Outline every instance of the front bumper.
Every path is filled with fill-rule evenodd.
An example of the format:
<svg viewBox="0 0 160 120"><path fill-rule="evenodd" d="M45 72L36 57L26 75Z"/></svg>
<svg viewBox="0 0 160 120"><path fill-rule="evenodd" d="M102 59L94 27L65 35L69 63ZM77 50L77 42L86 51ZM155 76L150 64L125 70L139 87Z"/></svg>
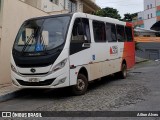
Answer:
<svg viewBox="0 0 160 120"><path fill-rule="evenodd" d="M69 76L68 74L70 73L66 72L59 74L54 73L41 76L40 75L38 76L31 75L29 76L30 75L25 76L20 74L18 74L12 71L11 74L12 81L15 86L19 88L60 88L69 86ZM30 78L31 80L32 78L40 80L37 82L30 82ZM58 73L60 73L59 71Z"/></svg>

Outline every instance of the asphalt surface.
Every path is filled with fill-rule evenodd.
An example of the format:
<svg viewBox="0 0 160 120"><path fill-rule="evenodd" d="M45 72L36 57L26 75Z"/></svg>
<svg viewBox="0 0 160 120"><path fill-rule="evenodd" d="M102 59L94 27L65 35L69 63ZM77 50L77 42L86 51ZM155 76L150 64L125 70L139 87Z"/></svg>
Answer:
<svg viewBox="0 0 160 120"><path fill-rule="evenodd" d="M11 100L0 103L0 111L160 111L160 62L144 62L146 63L141 63L137 65L131 70L128 73L128 77L124 81L112 76L103 78L101 81L96 81L90 84L88 90L86 94L82 96L72 96L67 88L63 89L50 90L46 89L40 90L36 89L28 90L22 90L22 96L20 96ZM100 120L104 119L109 120L107 119L119 120L120 118L64 118L53 118L59 120L59 119L63 120L74 119L92 120L96 119ZM153 118L142 118L138 118L140 120L158 120L160 119L155 117ZM124 120L137 119L137 118L121 118ZM52 118L47 118L50 119Z"/></svg>

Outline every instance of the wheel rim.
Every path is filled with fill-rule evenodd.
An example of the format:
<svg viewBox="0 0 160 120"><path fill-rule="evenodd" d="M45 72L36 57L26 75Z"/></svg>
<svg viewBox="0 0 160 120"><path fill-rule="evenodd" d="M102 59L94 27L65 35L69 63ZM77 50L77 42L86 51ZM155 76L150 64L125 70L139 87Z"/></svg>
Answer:
<svg viewBox="0 0 160 120"><path fill-rule="evenodd" d="M125 64L123 67L123 74L125 78L127 75L127 70Z"/></svg>
<svg viewBox="0 0 160 120"><path fill-rule="evenodd" d="M81 91L84 90L85 86L85 82L81 79L78 79L77 84L78 91L79 90Z"/></svg>

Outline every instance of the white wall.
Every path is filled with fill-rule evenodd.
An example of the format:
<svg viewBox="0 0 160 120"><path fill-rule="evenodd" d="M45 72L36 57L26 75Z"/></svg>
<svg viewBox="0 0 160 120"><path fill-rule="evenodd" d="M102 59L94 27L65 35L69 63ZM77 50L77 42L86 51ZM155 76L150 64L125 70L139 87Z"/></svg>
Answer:
<svg viewBox="0 0 160 120"><path fill-rule="evenodd" d="M138 14L138 18L141 17L142 17L142 20L144 20L144 29L150 29L155 22L156 24L156 0L144 0L144 11L139 13ZM157 2L160 2L160 0L157 0ZM152 3L152 7L151 9L151 5ZM148 10L148 6L149 4L149 8ZM149 14L149 19L148 17Z"/></svg>
<svg viewBox="0 0 160 120"><path fill-rule="evenodd" d="M43 16L48 15L48 14L25 3L18 0L4 0L3 10L3 14L2 31L2 36L0 50L0 84L9 83L11 82L10 75L10 57L11 49L17 33L20 27L24 20L28 19L32 17Z"/></svg>
<svg viewBox="0 0 160 120"><path fill-rule="evenodd" d="M152 14L152 18L155 17L156 17L156 8L152 8L152 9L145 10L144 13L144 18L145 20L148 19L148 14L149 16L149 20L151 18L151 14Z"/></svg>
<svg viewBox="0 0 160 120"><path fill-rule="evenodd" d="M151 30L150 29L155 22L156 24L157 19L155 18L151 18L153 19L144 20L145 29Z"/></svg>
<svg viewBox="0 0 160 120"><path fill-rule="evenodd" d="M140 17L142 21L144 18L144 11L141 12L139 12L138 15L138 20L140 20Z"/></svg>
<svg viewBox="0 0 160 120"><path fill-rule="evenodd" d="M150 8L151 3L153 8L154 7L156 6L156 1L154 0L144 0L144 10L148 9L147 5L149 5L149 10Z"/></svg>
<svg viewBox="0 0 160 120"><path fill-rule="evenodd" d="M156 6L159 6L160 4L160 0L156 0Z"/></svg>

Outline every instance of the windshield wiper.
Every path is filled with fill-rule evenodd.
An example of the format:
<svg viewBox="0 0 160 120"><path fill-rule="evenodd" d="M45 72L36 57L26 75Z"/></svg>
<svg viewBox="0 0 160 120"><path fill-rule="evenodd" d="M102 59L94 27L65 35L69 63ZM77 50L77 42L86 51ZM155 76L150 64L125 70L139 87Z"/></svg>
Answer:
<svg viewBox="0 0 160 120"><path fill-rule="evenodd" d="M31 40L33 40L34 36L34 33L32 33L30 37L28 39L23 48L21 54L22 52L22 56L23 55L27 47Z"/></svg>
<svg viewBox="0 0 160 120"><path fill-rule="evenodd" d="M32 33L25 44L22 50L22 55L23 55L27 47L31 40L34 40L32 39L36 37L33 35L36 35L34 34L38 32L38 27L35 32L35 33Z"/></svg>
<svg viewBox="0 0 160 120"><path fill-rule="evenodd" d="M45 44L45 42L43 38L42 33L41 34L40 39L42 42L43 49L45 54L47 54L47 48Z"/></svg>

